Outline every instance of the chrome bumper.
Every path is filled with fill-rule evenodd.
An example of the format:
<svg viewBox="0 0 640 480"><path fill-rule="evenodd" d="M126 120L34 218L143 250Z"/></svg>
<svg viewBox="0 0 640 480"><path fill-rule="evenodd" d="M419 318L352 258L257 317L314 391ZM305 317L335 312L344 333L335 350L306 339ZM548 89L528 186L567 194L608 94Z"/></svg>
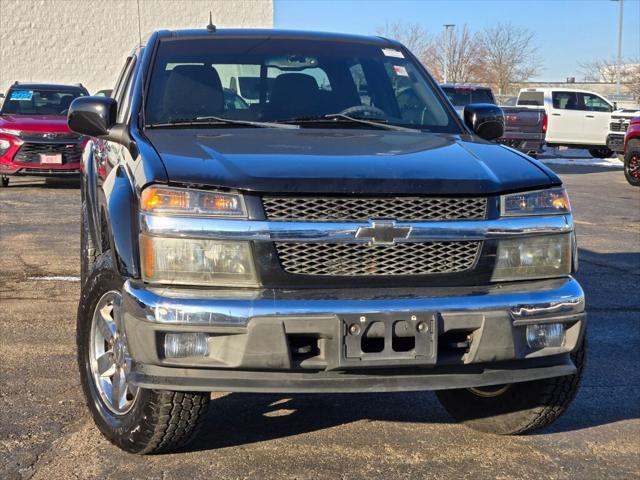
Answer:
<svg viewBox="0 0 640 480"><path fill-rule="evenodd" d="M127 280L123 289L123 300L119 313L134 364L132 381L146 388L186 390L277 391L379 391L454 388L522 381L571 374L575 371L568 354L579 344L585 328L584 295L580 285L572 278L557 279L475 287L439 288L323 290L209 290L157 289ZM345 322L368 317L417 320L433 318L437 358L431 362L382 360L371 364L344 359ZM209 334L209 355L204 358L163 358L163 334L168 333L203 332ZM564 346L533 351L527 349L524 334L526 325L546 322L565 323L566 339ZM291 337L309 336L318 339L319 356L300 362L296 361L289 342ZM445 337L452 332L469 332L468 349L453 353L445 348ZM396 368L396 375L380 374L375 368Z"/></svg>

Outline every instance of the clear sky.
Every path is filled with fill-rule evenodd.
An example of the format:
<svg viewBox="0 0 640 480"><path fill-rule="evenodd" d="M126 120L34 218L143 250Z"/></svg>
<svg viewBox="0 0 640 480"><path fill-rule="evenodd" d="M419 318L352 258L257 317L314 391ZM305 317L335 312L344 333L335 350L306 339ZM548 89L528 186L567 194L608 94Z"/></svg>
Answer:
<svg viewBox="0 0 640 480"><path fill-rule="evenodd" d="M498 21L507 21L535 32L543 69L535 80L546 81L564 81L569 75L581 79L579 64L599 59L615 58L617 54L617 39L619 2L609 0L361 0L275 0L275 27L279 28L374 34L377 26L382 26L388 21L418 22L432 34L439 34L443 24L450 23L459 25L468 24L472 30L479 30ZM624 0L623 57L640 58L640 0Z"/></svg>

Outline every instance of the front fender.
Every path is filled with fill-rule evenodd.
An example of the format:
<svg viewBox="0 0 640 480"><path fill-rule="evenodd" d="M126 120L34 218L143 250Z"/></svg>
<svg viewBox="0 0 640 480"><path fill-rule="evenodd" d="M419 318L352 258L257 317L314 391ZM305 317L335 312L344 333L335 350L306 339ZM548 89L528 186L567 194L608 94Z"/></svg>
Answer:
<svg viewBox="0 0 640 480"><path fill-rule="evenodd" d="M100 245L100 218L99 205L97 193L97 182L96 163L94 159L94 141L90 140L86 145L83 152L82 165L82 178L81 182L82 200L86 205L87 222L89 229L89 233L94 245Z"/></svg>
<svg viewBox="0 0 640 480"><path fill-rule="evenodd" d="M137 211L137 198L129 175L124 165L120 164L112 170L103 185L106 222L108 226L111 246L114 255L115 265L120 274L124 277L133 278L140 278L139 267L139 255L137 233L139 231Z"/></svg>

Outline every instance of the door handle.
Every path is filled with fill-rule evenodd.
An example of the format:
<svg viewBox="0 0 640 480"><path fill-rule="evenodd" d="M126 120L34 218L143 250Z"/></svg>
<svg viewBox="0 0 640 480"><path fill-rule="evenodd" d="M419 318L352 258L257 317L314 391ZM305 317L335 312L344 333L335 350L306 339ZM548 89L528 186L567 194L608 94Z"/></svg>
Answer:
<svg viewBox="0 0 640 480"><path fill-rule="evenodd" d="M586 118L594 118L594 115L585 115Z"/></svg>
<svg viewBox="0 0 640 480"><path fill-rule="evenodd" d="M561 116L561 114L557 113L552 113L553 116Z"/></svg>

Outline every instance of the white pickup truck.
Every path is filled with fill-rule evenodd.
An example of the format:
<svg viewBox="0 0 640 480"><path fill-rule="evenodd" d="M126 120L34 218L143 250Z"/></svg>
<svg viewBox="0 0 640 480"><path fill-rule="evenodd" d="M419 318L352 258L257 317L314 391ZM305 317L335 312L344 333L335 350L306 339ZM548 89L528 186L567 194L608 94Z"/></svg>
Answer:
<svg viewBox="0 0 640 480"><path fill-rule="evenodd" d="M598 158L610 157L613 153L607 145L607 137L611 115L616 106L600 95L589 91L561 88L528 88L520 90L517 101L517 106L543 107L547 115L546 143L550 146L561 146L588 149L591 155Z"/></svg>

